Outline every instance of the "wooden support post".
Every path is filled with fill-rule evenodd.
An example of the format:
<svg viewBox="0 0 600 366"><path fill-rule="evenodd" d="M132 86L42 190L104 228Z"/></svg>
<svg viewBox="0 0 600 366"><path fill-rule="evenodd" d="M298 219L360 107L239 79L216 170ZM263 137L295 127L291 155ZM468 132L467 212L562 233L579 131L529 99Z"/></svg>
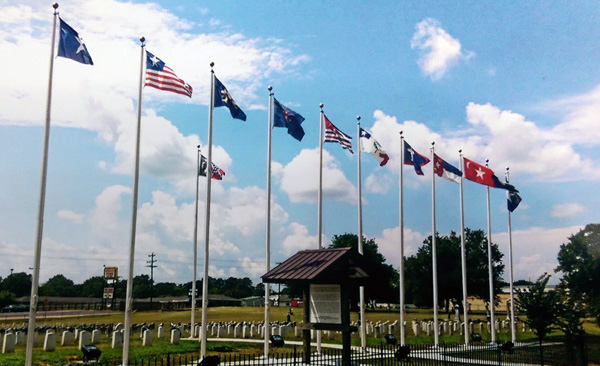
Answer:
<svg viewBox="0 0 600 366"><path fill-rule="evenodd" d="M306 328L302 330L303 336L303 352L304 356L303 361L306 364L310 364L311 352L311 330ZM304 325L310 324L310 284L305 284L303 292L303 304L304 312L303 321Z"/></svg>

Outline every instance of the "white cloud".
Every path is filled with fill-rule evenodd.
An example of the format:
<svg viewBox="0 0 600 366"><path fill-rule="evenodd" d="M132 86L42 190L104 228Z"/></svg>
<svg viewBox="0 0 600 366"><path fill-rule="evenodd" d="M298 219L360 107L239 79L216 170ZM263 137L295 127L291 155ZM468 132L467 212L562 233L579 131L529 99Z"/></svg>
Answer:
<svg viewBox="0 0 600 366"><path fill-rule="evenodd" d="M413 121L398 122L397 118L378 110L374 112L375 121L371 130L372 134L381 144L393 161L400 161L400 146L399 132L401 131L412 147L420 153L427 156L431 141L436 143L436 154L458 167L458 151L462 150L465 156L473 160L482 162L490 158L490 165L500 178L505 167L510 167L513 176L527 175L538 181L561 181L600 178L600 168L590 159L583 156L576 151L572 143L565 141L559 141L555 138L554 129L544 129L527 120L523 115L488 104L469 103L466 108L467 122L478 129L466 127L442 134L433 131L424 124ZM405 178L405 184L419 184L425 181L409 173ZM397 174L399 168L398 164L387 164L386 167ZM429 164L424 169L431 169Z"/></svg>
<svg viewBox="0 0 600 366"><path fill-rule="evenodd" d="M111 240L114 234L122 233L123 227L118 215L121 212L123 200L123 195L131 193L131 188L119 185L114 185L106 188L98 195L95 201L95 207L91 213L89 218L93 231L97 236Z"/></svg>
<svg viewBox="0 0 600 366"><path fill-rule="evenodd" d="M78 224L82 223L83 219L86 216L82 214L78 214L73 211L69 210L61 210L57 212L57 216L62 219L64 219L72 222L76 224Z"/></svg>
<svg viewBox="0 0 600 366"><path fill-rule="evenodd" d="M458 61L468 59L475 55L471 52L463 53L461 50L461 43L441 28L440 24L436 19L427 18L416 25L416 31L411 41L411 47L421 49L421 55L418 61L419 66L425 75L429 76L433 80L437 80L443 77L449 68L456 64Z"/></svg>
<svg viewBox="0 0 600 366"><path fill-rule="evenodd" d="M314 149L304 149L289 163L281 168L278 166L275 173L280 181L282 190L287 193L292 202L301 202L316 203L318 194L319 154L318 148ZM323 200L330 200L342 201L350 203L356 203L357 199L356 187L347 179L333 156L325 150L323 150Z"/></svg>
<svg viewBox="0 0 600 366"><path fill-rule="evenodd" d="M260 276L265 273L265 267L264 263L265 263L264 259L261 261L253 260L249 257L243 257L242 260L242 268L251 278L255 278Z"/></svg>
<svg viewBox="0 0 600 366"><path fill-rule="evenodd" d="M388 192L391 188L393 184L393 180L391 175L387 174L371 174L366 178L364 186L368 192L373 193L380 194L384 194Z"/></svg>
<svg viewBox="0 0 600 366"><path fill-rule="evenodd" d="M284 255L289 256L301 250L310 249L318 249L318 239L317 235L311 236L306 226L294 222L289 225L288 233L289 233L283 242L281 251ZM325 245L326 239L325 235L322 235L321 240L324 247Z"/></svg>
<svg viewBox="0 0 600 366"><path fill-rule="evenodd" d="M534 280L545 272L554 273L554 269L558 266L557 257L561 244L567 243L570 236L577 233L584 226L571 226L573 227L555 228L532 227L528 229L512 231L513 252L514 264L514 276L515 280L524 279L529 279ZM503 260L506 266L504 278L508 280L509 276L508 235L507 231L500 233L493 233L492 237L492 241L499 244L499 249L504 255ZM553 276L553 282L558 283L559 276Z"/></svg>
<svg viewBox="0 0 600 366"><path fill-rule="evenodd" d="M397 268L400 262L400 230L399 226L393 227L395 228L384 229L380 236L375 238L379 248L379 252L383 254L387 259L387 263ZM428 235L413 230L406 227L404 229L404 255L407 257L415 254Z"/></svg>
<svg viewBox="0 0 600 366"><path fill-rule="evenodd" d="M572 217L578 215L587 211L586 207L582 205L575 203L568 203L566 204L557 204L553 206L551 212L551 216L557 218L561 218Z"/></svg>

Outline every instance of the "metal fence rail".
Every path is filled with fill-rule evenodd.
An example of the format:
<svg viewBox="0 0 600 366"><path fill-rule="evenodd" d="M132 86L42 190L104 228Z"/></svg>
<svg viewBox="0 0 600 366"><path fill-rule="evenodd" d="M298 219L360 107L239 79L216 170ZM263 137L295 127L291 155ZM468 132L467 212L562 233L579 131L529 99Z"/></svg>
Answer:
<svg viewBox="0 0 600 366"><path fill-rule="evenodd" d="M528 344L518 344L514 346L511 342L493 344L485 343L465 345L461 344L442 344L437 348L431 345L410 345L407 357L402 358L397 345L383 345L369 348L364 352L354 349L351 355L351 366L369 365L392 366L408 365L415 366L450 366L473 365L508 366L530 366L537 365L560 366L587 366L587 353L585 345L569 345L562 343ZM223 353L215 356L212 360L201 362L197 354L172 355L168 354L164 356L150 359L132 359L129 366L213 366L217 364L209 362L218 360L220 365L227 366L256 366L265 365L290 366L303 365L304 355L299 347L295 347L288 352L270 354L268 360L258 354ZM324 349L320 354L312 353L310 359L310 364L317 366L341 366L342 353L340 349ZM121 361L114 361L93 363L97 366L121 366Z"/></svg>

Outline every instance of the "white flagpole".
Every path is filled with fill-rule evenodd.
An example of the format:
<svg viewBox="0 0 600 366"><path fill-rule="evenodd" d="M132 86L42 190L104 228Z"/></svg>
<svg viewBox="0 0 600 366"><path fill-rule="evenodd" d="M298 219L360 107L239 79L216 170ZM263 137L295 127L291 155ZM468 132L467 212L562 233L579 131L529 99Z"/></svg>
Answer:
<svg viewBox="0 0 600 366"><path fill-rule="evenodd" d="M516 335L515 308L514 303L514 293L513 284L514 280L513 273L512 232L511 216L511 212L509 209L508 214L508 223L509 245L509 266L510 300L510 310L511 332L511 338L514 345L517 342ZM509 169L507 166L505 175L506 177L506 182L509 183ZM507 192L507 196L510 194Z"/></svg>
<svg viewBox="0 0 600 366"><path fill-rule="evenodd" d="M362 237L363 236L362 229L362 184L361 161L360 121L361 117L357 115L357 139L358 143L357 150L357 158L358 196L358 244L359 252L362 256L364 253ZM363 353L366 349L366 330L365 307L365 297L364 286L359 286L359 295L360 329L361 349Z"/></svg>
<svg viewBox="0 0 600 366"><path fill-rule="evenodd" d="M322 191L323 169L323 134L324 114L323 110L324 104L320 103L320 120L319 137L319 176L318 199L318 228L317 232L318 238L318 249L322 249ZM322 347L322 332L319 330L317 330L317 353L321 355Z"/></svg>
<svg viewBox="0 0 600 366"><path fill-rule="evenodd" d="M404 277L404 228L403 205L403 176L404 154L404 139L402 135L403 131L400 131L400 169L399 178L400 182L399 187L399 214L400 236L400 264L399 268L400 296L400 340L401 346L405 346L405 328L404 323L405 313L405 300Z"/></svg>
<svg viewBox="0 0 600 366"><path fill-rule="evenodd" d="M123 340L123 366L129 365L129 348L131 329L131 320L133 300L132 291L132 287L134 268L135 242L136 236L137 211L139 178L139 160L140 146L141 124L141 110L142 100L143 78L145 56L145 37L140 37L141 47L140 72L138 101L137 124L135 162L134 180L132 206L132 215L131 236L129 256L129 264L127 285L125 307L125 320Z"/></svg>
<svg viewBox="0 0 600 366"><path fill-rule="evenodd" d="M489 288L490 314L490 325L491 343L495 343L496 338L495 329L495 309L493 281L492 254L491 220L490 199L490 188L488 185L487 190L487 225L488 231L487 235L488 265ZM486 167L488 167L489 158L486 161Z"/></svg>
<svg viewBox="0 0 600 366"><path fill-rule="evenodd" d="M268 147L267 170L267 196L266 219L266 251L265 274L270 270L270 236L271 196L271 161L272 129L273 107L273 99L274 95L272 91L272 86L268 86L269 94L268 130ZM265 283L265 311L264 334L264 358L268 360L269 350L270 326L270 304L269 300L270 296L270 284Z"/></svg>
<svg viewBox="0 0 600 366"><path fill-rule="evenodd" d="M200 164L201 162L200 155L201 157L200 146L199 144L197 147L197 159L196 182L195 211L194 231L194 235L193 242L194 240L193 260L193 273L192 292L191 315L191 328L192 332L190 338L193 338L194 334L195 321L196 299L196 292L197 270L198 234L198 211L199 189L199 178L201 169ZM207 175L208 178L208 172Z"/></svg>
<svg viewBox="0 0 600 366"><path fill-rule="evenodd" d="M467 287L466 256L465 230L464 219L464 199L463 194L464 168L464 161L462 153L462 150L459 150L460 160L460 164L462 175L460 179L460 213L461 235L461 270L462 278L463 302L464 335L465 345L469 345L469 330L468 311L467 294L468 296Z"/></svg>
<svg viewBox="0 0 600 366"><path fill-rule="evenodd" d="M439 333L438 310L438 294L437 271L437 261L436 238L436 225L435 184L435 157L434 146L435 142L432 142L431 153L431 161L433 162L432 175L432 265L433 287L433 299L434 331L434 346L439 348Z"/></svg>
<svg viewBox="0 0 600 366"><path fill-rule="evenodd" d="M35 339L36 316L38 297L39 274L40 268L43 228L46 186L48 159L51 107L53 71L56 23L58 3L53 3L54 12L51 41L51 49L49 75L48 84L46 113L44 138L40 190L38 212L38 220L36 238L36 244L34 254L34 262L30 302L26 352L26 366L31 366L33 361L33 350Z"/></svg>
<svg viewBox="0 0 600 366"><path fill-rule="evenodd" d="M209 112L208 135L208 145L206 175L207 180L206 185L206 200L205 223L205 235L204 258L204 270L202 296L202 313L201 348L201 356L204 358L206 354L207 322L208 293L209 271L209 262L210 214L211 194L212 172L212 140L213 118L215 77L213 68L215 63L211 61L211 80L210 99Z"/></svg>

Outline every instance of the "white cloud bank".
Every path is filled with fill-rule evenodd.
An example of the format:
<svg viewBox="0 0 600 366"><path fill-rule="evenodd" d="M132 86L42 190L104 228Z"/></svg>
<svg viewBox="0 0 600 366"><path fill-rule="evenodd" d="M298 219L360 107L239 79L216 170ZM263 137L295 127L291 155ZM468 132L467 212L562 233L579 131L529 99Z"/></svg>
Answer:
<svg viewBox="0 0 600 366"><path fill-rule="evenodd" d="M568 203L566 204L558 204L553 206L550 213L552 217L559 218L563 218L572 217L578 215L587 211L586 207L582 205L575 203Z"/></svg>

